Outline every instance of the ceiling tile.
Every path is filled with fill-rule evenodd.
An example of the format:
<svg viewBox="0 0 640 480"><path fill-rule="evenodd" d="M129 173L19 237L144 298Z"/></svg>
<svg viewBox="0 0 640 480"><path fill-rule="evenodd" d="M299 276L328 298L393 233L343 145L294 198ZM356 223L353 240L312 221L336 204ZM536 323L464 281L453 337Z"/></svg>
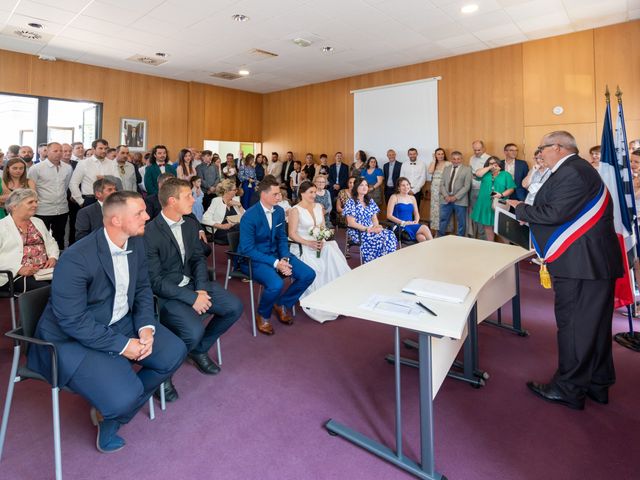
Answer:
<svg viewBox="0 0 640 480"><path fill-rule="evenodd" d="M521 31L526 33L550 28L563 27L569 26L571 22L565 12L557 12L551 14L533 17L534 18L520 20L516 22Z"/></svg>
<svg viewBox="0 0 640 480"><path fill-rule="evenodd" d="M501 38L517 36L521 36L525 41L526 39L518 27L514 23L510 23L505 25L474 31L472 34L482 41L493 40Z"/></svg>
<svg viewBox="0 0 640 480"><path fill-rule="evenodd" d="M478 43L478 38L471 34L464 34L437 41L436 43L441 47L452 49L457 48L464 46Z"/></svg>
<svg viewBox="0 0 640 480"><path fill-rule="evenodd" d="M132 23L143 14L140 10L137 10L135 6L137 2L128 2L131 4L126 7L116 7L104 1L101 0L92 2L82 13L82 15L125 26Z"/></svg>
<svg viewBox="0 0 640 480"><path fill-rule="evenodd" d="M51 21L60 24L65 24L75 16L82 8L76 8L71 2L67 3L63 1L60 2L54 6L38 3L28 0L21 0L14 13L47 21Z"/></svg>
<svg viewBox="0 0 640 480"><path fill-rule="evenodd" d="M585 19L592 19L600 17L606 17L618 13L626 12L627 6L626 0L609 0L605 2L598 0L563 0L564 4L569 16L572 20Z"/></svg>

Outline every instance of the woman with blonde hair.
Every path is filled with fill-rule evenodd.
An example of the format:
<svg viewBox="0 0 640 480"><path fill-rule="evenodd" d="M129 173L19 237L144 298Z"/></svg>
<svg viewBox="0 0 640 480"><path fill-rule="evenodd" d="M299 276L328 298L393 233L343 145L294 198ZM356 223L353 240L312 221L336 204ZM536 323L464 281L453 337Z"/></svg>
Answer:
<svg viewBox="0 0 640 480"><path fill-rule="evenodd" d="M234 179L224 179L218 185L215 192L218 196L213 199L209 207L202 217L202 224L211 226L214 230L214 239L223 244L228 244L227 236L230 231L238 231L239 227L239 219L245 211L241 204L238 190Z"/></svg>

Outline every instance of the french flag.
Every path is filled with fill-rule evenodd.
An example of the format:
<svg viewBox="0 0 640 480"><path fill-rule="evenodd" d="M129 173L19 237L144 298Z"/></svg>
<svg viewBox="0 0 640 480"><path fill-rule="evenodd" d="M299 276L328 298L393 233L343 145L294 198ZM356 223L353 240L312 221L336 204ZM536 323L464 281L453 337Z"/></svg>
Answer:
<svg viewBox="0 0 640 480"><path fill-rule="evenodd" d="M620 245L622 253L621 261L624 266L624 276L616 280L614 308L619 308L634 303L634 297L627 252L633 249L635 245L634 229L632 224L633 219L630 215L630 206L627 199L624 178L632 178L626 166L618 164L618 158L614 141L611 117L611 109L608 97L607 102L601 142L601 154L600 175L611 196L614 214L614 226Z"/></svg>

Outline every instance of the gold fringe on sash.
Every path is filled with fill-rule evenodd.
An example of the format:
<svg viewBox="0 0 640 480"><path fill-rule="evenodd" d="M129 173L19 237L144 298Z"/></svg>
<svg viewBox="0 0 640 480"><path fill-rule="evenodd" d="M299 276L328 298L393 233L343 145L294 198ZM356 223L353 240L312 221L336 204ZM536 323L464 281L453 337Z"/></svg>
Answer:
<svg viewBox="0 0 640 480"><path fill-rule="evenodd" d="M546 266L546 264L542 263L539 273L540 279L540 283L544 289L550 289L552 286L551 279L550 275Z"/></svg>

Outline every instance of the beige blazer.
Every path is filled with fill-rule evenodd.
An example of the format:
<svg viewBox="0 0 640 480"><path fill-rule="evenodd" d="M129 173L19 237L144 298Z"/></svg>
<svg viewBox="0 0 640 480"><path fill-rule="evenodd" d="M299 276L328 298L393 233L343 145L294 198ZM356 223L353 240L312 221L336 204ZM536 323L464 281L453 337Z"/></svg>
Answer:
<svg viewBox="0 0 640 480"><path fill-rule="evenodd" d="M20 233L10 214L4 218L0 220L0 270L10 270L16 277L18 271L21 267L24 246ZM60 252L57 243L40 219L32 216L31 220L35 227L42 235L48 257L58 259ZM0 287L8 282L7 275L2 274L0 277Z"/></svg>

